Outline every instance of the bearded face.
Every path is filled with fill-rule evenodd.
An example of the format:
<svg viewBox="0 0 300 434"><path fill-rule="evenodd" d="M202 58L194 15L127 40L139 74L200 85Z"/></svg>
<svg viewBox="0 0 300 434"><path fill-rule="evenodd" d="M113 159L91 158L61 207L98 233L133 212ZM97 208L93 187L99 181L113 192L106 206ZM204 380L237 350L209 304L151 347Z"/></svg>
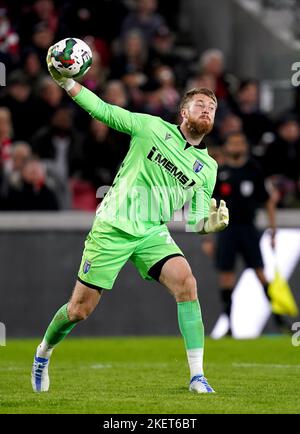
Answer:
<svg viewBox="0 0 300 434"><path fill-rule="evenodd" d="M187 120L187 125L191 132L195 132L198 135L206 135L210 133L213 127L213 122L207 117L203 117L205 116L196 117L189 113Z"/></svg>
<svg viewBox="0 0 300 434"><path fill-rule="evenodd" d="M202 136L207 134L211 131L213 127L216 108L215 102L209 97L205 95L200 94L195 96L187 105L182 111L182 116L185 123L191 134L198 136Z"/></svg>

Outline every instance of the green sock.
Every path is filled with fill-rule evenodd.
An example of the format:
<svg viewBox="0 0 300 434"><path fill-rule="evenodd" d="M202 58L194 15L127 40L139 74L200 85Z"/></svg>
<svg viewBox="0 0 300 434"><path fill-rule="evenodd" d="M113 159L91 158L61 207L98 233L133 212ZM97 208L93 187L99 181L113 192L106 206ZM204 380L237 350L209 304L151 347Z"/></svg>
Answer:
<svg viewBox="0 0 300 434"><path fill-rule="evenodd" d="M182 335L184 339L186 350L196 349L203 348L204 344L204 329L199 301L195 300L196 301L180 302L177 303L178 309L178 317L179 327Z"/></svg>
<svg viewBox="0 0 300 434"><path fill-rule="evenodd" d="M59 309L52 320L47 329L44 337L44 341L51 347L57 344L61 341L68 335L78 322L78 321L72 323L69 319L67 309L67 303Z"/></svg>

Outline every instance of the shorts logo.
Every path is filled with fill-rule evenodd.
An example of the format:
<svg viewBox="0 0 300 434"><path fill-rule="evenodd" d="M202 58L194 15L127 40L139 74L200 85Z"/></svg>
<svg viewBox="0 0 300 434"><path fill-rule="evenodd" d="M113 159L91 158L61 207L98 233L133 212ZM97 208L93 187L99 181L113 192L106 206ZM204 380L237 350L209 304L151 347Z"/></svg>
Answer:
<svg viewBox="0 0 300 434"><path fill-rule="evenodd" d="M193 166L193 171L196 173L200 172L200 171L203 167L205 165L198 160L196 160Z"/></svg>
<svg viewBox="0 0 300 434"><path fill-rule="evenodd" d="M83 273L86 274L89 272L91 265L91 261L90 263L87 259L84 263L83 268Z"/></svg>

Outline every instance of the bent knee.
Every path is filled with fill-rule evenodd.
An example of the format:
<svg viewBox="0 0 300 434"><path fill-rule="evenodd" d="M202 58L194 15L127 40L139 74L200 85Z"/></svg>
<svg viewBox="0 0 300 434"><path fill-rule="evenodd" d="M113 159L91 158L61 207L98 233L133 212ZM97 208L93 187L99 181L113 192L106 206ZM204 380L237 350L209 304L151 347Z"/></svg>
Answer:
<svg viewBox="0 0 300 434"><path fill-rule="evenodd" d="M89 316L91 312L86 306L80 305L74 305L70 303L68 306L68 315L69 319L71 322L75 322L84 321Z"/></svg>
<svg viewBox="0 0 300 434"><path fill-rule="evenodd" d="M178 281L176 286L175 297L177 302L191 301L197 299L197 283L195 277L190 272L189 274L185 276Z"/></svg>

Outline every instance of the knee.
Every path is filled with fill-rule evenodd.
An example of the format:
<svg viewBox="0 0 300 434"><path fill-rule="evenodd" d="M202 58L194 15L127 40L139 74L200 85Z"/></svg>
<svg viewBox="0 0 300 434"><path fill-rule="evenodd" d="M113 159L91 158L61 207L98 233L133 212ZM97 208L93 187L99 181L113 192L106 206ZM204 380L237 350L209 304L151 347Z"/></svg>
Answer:
<svg viewBox="0 0 300 434"><path fill-rule="evenodd" d="M75 322L84 321L91 314L90 309L86 306L82 304L78 303L74 303L70 302L68 306L68 313L69 319L71 322Z"/></svg>
<svg viewBox="0 0 300 434"><path fill-rule="evenodd" d="M192 273L188 273L188 274L181 276L177 283L177 289L175 293L175 297L177 302L191 301L197 299L197 283L195 278Z"/></svg>

